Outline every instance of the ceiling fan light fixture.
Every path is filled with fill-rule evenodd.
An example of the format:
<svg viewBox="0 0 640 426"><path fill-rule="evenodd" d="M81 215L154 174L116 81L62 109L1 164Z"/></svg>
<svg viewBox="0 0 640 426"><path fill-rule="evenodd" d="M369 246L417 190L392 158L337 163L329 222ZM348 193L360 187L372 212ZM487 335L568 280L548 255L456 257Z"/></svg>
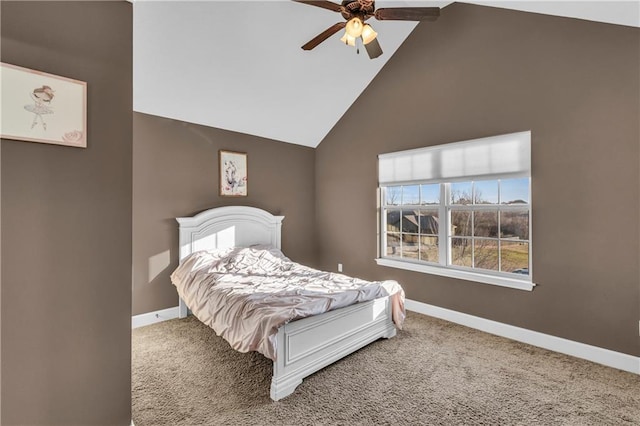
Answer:
<svg viewBox="0 0 640 426"><path fill-rule="evenodd" d="M363 28L361 36L363 41L363 44L367 44L376 39L377 35L377 34L369 24L365 24Z"/></svg>
<svg viewBox="0 0 640 426"><path fill-rule="evenodd" d="M351 36L346 32L345 33L341 39L339 40L342 42L349 45L350 46L355 46L356 43L355 42L356 38Z"/></svg>
<svg viewBox="0 0 640 426"><path fill-rule="evenodd" d="M363 23L361 19L356 16L347 22L345 32L350 36L354 38L360 37L363 31Z"/></svg>
<svg viewBox="0 0 640 426"><path fill-rule="evenodd" d="M418 22L427 20L432 21L438 18L440 11L440 7L394 7L377 9L373 0L334 0L319 0L315 1L299 0L293 0L296 2L313 6L339 13L345 19L330 27L302 46L302 50L311 50L344 28L345 33L340 40L345 44L356 47L359 54L359 38L365 48L370 59L378 58L383 52L377 39L377 34L370 25L364 22L373 17L380 21L414 21Z"/></svg>

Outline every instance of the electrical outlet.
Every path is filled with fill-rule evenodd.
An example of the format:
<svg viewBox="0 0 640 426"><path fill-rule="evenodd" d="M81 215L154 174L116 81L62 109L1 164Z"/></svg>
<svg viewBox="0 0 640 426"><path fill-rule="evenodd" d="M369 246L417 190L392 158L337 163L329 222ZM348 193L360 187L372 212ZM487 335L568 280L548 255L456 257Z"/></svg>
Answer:
<svg viewBox="0 0 640 426"><path fill-rule="evenodd" d="M338 272L343 272L343 267L342 263L338 263L337 268Z"/></svg>

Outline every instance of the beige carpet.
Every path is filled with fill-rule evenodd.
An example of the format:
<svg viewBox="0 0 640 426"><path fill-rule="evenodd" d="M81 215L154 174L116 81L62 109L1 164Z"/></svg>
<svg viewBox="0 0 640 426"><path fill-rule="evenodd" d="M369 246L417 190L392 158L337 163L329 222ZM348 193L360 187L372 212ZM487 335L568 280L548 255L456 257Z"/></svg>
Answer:
<svg viewBox="0 0 640 426"><path fill-rule="evenodd" d="M380 340L307 378L290 397L274 403L268 398L272 363L257 353L242 354L234 351L210 329L191 317L185 320L173 320L133 330L133 419L136 426L185 425L375 425L640 425L640 376L555 353L414 313L408 313L405 329L391 340Z"/></svg>

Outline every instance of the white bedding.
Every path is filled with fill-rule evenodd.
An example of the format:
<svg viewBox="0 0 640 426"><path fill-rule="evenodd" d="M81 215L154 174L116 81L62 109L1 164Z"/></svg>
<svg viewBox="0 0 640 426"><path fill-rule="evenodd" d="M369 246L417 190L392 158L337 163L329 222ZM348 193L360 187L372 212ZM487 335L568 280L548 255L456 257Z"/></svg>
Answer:
<svg viewBox="0 0 640 426"><path fill-rule="evenodd" d="M291 321L381 297L391 296L393 318L397 328L401 328L404 318L404 293L400 285L395 281L370 282L340 274L319 271L291 261L278 250L251 247L211 251L201 251L190 254L173 273L171 279L179 294L196 317L228 341L233 348L241 352L258 351L274 361L276 357L276 334L279 327Z"/></svg>

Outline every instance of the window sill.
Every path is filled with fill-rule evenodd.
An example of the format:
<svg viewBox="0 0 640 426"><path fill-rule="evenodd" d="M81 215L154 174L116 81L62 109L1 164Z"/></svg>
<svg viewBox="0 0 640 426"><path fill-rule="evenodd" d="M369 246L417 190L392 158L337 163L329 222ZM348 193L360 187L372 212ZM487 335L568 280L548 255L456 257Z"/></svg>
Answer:
<svg viewBox="0 0 640 426"><path fill-rule="evenodd" d="M535 284L529 281L521 280L505 277L495 276L472 272L430 265L402 261L386 258L377 258L375 260L378 265L424 273L477 282L528 291L532 291Z"/></svg>

